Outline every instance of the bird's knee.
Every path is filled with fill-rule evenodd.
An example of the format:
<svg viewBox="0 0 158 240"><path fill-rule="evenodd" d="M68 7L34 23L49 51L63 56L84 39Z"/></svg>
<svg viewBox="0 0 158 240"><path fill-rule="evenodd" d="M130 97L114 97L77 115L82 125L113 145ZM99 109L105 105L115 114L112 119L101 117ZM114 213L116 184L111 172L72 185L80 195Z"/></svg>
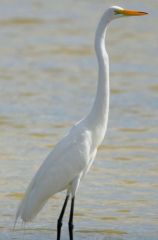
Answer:
<svg viewBox="0 0 158 240"><path fill-rule="evenodd" d="M57 222L57 227L60 228L62 227L62 222L59 218Z"/></svg>
<svg viewBox="0 0 158 240"><path fill-rule="evenodd" d="M69 227L69 230L73 230L74 226L75 225L71 222L68 223Z"/></svg>

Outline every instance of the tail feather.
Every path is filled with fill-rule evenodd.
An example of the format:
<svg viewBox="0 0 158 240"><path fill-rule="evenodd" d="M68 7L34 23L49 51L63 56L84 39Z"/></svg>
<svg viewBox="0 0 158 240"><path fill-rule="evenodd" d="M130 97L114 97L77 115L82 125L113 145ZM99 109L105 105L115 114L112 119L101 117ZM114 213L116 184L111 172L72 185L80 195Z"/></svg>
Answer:
<svg viewBox="0 0 158 240"><path fill-rule="evenodd" d="M19 206L15 217L14 227L14 229L17 222L18 218L20 218L25 222L31 221L38 213L42 208L48 199L49 198L43 198L41 191L37 191L36 186L35 188L35 183L34 178L28 187L22 200Z"/></svg>
<svg viewBox="0 0 158 240"><path fill-rule="evenodd" d="M15 226L17 221L19 217L25 222L29 222L30 221L36 216L45 204L48 199L41 199L39 195L35 194L34 190L32 188L32 191L27 191L23 199L20 204L16 214L14 226Z"/></svg>

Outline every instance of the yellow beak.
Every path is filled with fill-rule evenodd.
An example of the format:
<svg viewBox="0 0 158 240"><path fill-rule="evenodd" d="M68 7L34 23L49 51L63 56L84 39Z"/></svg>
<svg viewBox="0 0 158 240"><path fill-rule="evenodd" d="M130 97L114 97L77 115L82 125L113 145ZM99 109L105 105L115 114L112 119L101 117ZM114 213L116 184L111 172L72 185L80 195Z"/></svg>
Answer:
<svg viewBox="0 0 158 240"><path fill-rule="evenodd" d="M122 9L118 9L117 11L116 9L116 13L125 15L126 16L140 16L148 14L149 13L143 12L142 12L134 10Z"/></svg>

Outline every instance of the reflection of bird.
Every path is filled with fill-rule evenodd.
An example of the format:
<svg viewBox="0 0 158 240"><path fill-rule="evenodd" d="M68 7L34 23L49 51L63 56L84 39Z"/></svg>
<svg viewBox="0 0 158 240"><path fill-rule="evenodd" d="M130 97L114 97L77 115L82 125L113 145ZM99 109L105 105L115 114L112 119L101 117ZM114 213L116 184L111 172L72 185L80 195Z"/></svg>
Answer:
<svg viewBox="0 0 158 240"><path fill-rule="evenodd" d="M16 216L16 221L19 216L25 222L26 222L34 218L50 197L56 193L66 189L67 191L66 198L58 220L57 229L57 240L60 239L62 220L69 197L71 196L71 205L69 221L69 228L70 240L73 240L73 218L75 195L79 185L80 181L89 169L96 155L98 146L100 145L103 140L107 127L109 107L109 64L108 55L105 48L105 38L107 27L110 21L117 18L128 16L135 16L144 15L147 13L130 10L126 10L115 6L108 9L103 15L97 28L95 40L95 48L99 66L98 77L99 78L98 83L96 97L91 110L85 118L78 122L71 128L69 133L58 143L41 166L30 184L18 209Z"/></svg>

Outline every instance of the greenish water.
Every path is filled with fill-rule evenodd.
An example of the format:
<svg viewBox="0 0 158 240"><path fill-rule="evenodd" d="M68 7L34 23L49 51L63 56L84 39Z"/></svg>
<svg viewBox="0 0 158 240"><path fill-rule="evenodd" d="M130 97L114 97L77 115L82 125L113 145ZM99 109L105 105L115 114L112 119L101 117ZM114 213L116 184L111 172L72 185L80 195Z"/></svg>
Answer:
<svg viewBox="0 0 158 240"><path fill-rule="evenodd" d="M158 18L157 14L158 4L155 0L147 1L119 1L90 1L86 0L80 1L61 0L57 2L52 0L26 1L15 0L9 1L2 0L0 10L0 166L0 240L8 239L43 240L55 239L56 233L56 222L64 197L63 193L58 194L52 198L34 221L26 225L24 230L18 222L15 232L11 231L17 207L28 184L41 163L55 144L65 133L73 123L83 117L92 104L95 92L97 80L97 65L93 47L94 32L98 21L102 13L109 5L118 4L122 6L150 12L147 17L122 19L112 23L108 35L107 44L110 60L111 95L109 124L107 134L91 170L80 186L77 196L75 212L75 239L130 240L158 240L158 165L157 161L158 149L158 78L157 39L158 33L157 24ZM62 239L68 239L67 227L68 211L64 223Z"/></svg>

